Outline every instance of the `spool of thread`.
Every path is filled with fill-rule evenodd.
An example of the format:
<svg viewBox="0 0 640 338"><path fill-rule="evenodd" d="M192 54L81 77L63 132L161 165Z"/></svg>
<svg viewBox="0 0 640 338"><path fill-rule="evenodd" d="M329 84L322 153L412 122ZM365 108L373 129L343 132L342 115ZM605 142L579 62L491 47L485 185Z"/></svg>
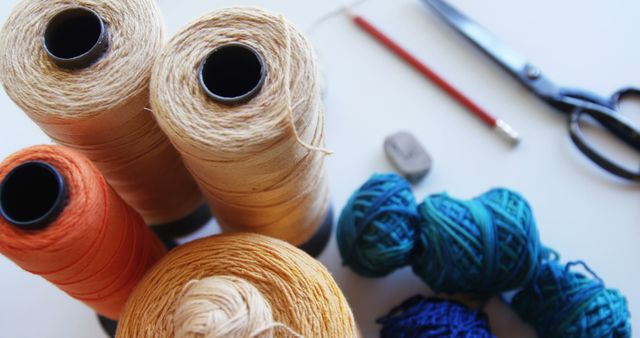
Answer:
<svg viewBox="0 0 640 338"><path fill-rule="evenodd" d="M180 156L163 133L148 110L150 77L153 62L161 51L163 26L160 12L154 0L89 0L80 2L64 0L30 0L20 2L8 18L0 35L0 79L8 95L49 136L57 143L74 149L86 156L96 165L116 191L141 214L148 224L164 226L158 228L162 233L178 235L188 233L193 227L205 224L211 216L203 205L201 193L182 162Z"/></svg>
<svg viewBox="0 0 640 338"><path fill-rule="evenodd" d="M117 319L134 287L148 269L165 254L166 250L161 242L153 235L140 216L115 193L92 163L77 152L58 146L35 146L18 152L7 158L0 166L0 252L26 271L43 277L74 298L83 302L100 314L111 319Z"/></svg>
<svg viewBox="0 0 640 338"><path fill-rule="evenodd" d="M282 241L261 235L244 233L215 236L188 243L169 252L142 280L132 295L121 318L117 337L170 337L179 334L183 337L222 337L223 329L236 333L244 331L257 334L242 337L291 337L293 332L304 337L359 337L352 313L343 295L328 271L318 262L297 248ZM273 322L269 318L268 307L272 309Z"/></svg>
<svg viewBox="0 0 640 338"><path fill-rule="evenodd" d="M214 12L198 19L178 32L165 47L154 67L151 85L151 104L158 122L182 155L187 166L202 189L223 230L255 232L285 240L317 255L328 241L331 224L327 180L324 168L324 116L320 94L319 78L315 55L307 39L281 16L254 8L231 8Z"/></svg>
<svg viewBox="0 0 640 338"><path fill-rule="evenodd" d="M610 337L623 338L631 337L631 330L630 315L626 299L618 290L606 288L602 280L582 262L573 262L564 266L552 259L542 266L540 275L529 285L517 293L512 301L512 307L523 319L534 327L540 337L551 338L577 338L581 337L600 338ZM586 274L575 271L580 265L584 268Z"/></svg>
<svg viewBox="0 0 640 338"><path fill-rule="evenodd" d="M361 275L372 277L384 276L397 268L411 264L414 272L435 292L466 293L488 296L518 288L532 281L537 275L544 250L541 246L533 215L526 200L515 192L504 189L493 189L471 200L457 200L445 194L430 195L416 209L409 182L396 174L374 175L374 176L353 194L341 214L337 231L339 248L345 264Z"/></svg>
<svg viewBox="0 0 640 338"><path fill-rule="evenodd" d="M433 298L426 298L422 296L414 296L390 311L388 315L378 319L377 323L383 325L380 334L380 338L419 338L423 337L444 338L458 337L473 338L493 338L486 316L482 313L469 309L465 306L456 302Z"/></svg>

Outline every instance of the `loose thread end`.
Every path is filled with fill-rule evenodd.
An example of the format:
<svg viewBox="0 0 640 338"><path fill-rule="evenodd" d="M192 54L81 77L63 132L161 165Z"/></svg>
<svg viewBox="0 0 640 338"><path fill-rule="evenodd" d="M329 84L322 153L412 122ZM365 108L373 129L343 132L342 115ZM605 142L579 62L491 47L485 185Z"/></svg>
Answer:
<svg viewBox="0 0 640 338"><path fill-rule="evenodd" d="M348 5L343 6L343 10L350 16L352 17L356 15L351 11L351 9L361 5L369 1L370 0L358 0L360 1L356 1Z"/></svg>
<svg viewBox="0 0 640 338"><path fill-rule="evenodd" d="M303 141L299 136L297 132L295 130L295 134L298 145L299 144L306 149L312 151L320 152L324 154L326 156L330 156L334 154L335 153L331 150L327 148L315 146L309 144Z"/></svg>

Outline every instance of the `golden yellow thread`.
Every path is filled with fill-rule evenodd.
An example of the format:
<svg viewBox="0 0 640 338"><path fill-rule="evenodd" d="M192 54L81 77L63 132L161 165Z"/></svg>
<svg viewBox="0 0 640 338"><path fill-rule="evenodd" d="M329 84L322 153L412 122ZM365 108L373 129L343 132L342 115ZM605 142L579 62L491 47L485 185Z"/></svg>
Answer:
<svg viewBox="0 0 640 338"><path fill-rule="evenodd" d="M300 335L308 338L323 337L342 337L347 338L359 336L352 313L343 295L328 271L317 261L295 247L279 240L256 234L231 234L211 237L188 243L171 251L145 276L131 296L120 319L117 337L128 338L151 337L172 337L180 328L175 325L176 321L182 323L185 284L189 294L189 281L225 276L244 281L260 292L272 310L273 320L284 325ZM270 333L277 337L291 337L291 333L281 329L269 329Z"/></svg>

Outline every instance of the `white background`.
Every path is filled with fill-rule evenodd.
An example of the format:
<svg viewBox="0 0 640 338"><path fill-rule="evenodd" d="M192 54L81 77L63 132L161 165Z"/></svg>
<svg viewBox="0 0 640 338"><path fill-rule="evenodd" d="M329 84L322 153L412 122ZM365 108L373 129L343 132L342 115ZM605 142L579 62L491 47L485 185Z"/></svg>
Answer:
<svg viewBox="0 0 640 338"><path fill-rule="evenodd" d="M558 250L565 260L583 259L612 287L619 288L627 295L635 329L640 330L640 270L638 264L640 253L640 187L611 177L587 161L569 141L565 118L537 99L415 0L371 0L355 10L387 32L487 110L506 120L521 132L524 142L513 150L459 105L354 26L344 15L337 15L311 31L309 35L319 53L327 85L326 97L328 145L336 154L328 159L334 205L339 210L352 192L374 172L392 170L383 154L382 145L385 135L404 129L415 133L434 158L435 165L429 178L414 189L420 200L427 194L444 191L461 198L470 198L494 186L510 187L523 193L532 204L544 243ZM640 2L617 0L606 1L588 0L486 1L456 0L452 3L481 23L544 70L553 81L606 94L623 85L640 85L640 47L638 43ZM0 256L0 337L103 337L92 311L73 300L42 279L24 272ZM376 337L379 329L374 320L408 297L418 293L429 294L428 288L407 268L384 279L371 280L357 276L343 266L333 237L330 245L320 259L330 270L348 298L365 337ZM321 17L345 4L344 0L316 1L159 0L170 33L209 10L231 5L256 5L283 13L305 31ZM29 145L50 142L47 138L4 94L0 92L0 158ZM494 300L488 307L494 332L499 337L530 337L532 332L505 306ZM3 23L17 0L1 0L0 19ZM640 112L636 110L635 121L640 122Z"/></svg>

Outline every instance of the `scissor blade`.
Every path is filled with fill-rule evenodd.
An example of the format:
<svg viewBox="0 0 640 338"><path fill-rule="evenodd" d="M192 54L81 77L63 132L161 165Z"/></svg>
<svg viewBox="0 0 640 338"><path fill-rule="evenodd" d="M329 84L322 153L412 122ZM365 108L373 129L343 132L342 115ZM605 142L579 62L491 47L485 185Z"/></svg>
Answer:
<svg viewBox="0 0 640 338"><path fill-rule="evenodd" d="M451 26L482 50L496 62L519 79L527 68L528 63L526 59L499 41L487 30L442 0L421 0L433 9Z"/></svg>

